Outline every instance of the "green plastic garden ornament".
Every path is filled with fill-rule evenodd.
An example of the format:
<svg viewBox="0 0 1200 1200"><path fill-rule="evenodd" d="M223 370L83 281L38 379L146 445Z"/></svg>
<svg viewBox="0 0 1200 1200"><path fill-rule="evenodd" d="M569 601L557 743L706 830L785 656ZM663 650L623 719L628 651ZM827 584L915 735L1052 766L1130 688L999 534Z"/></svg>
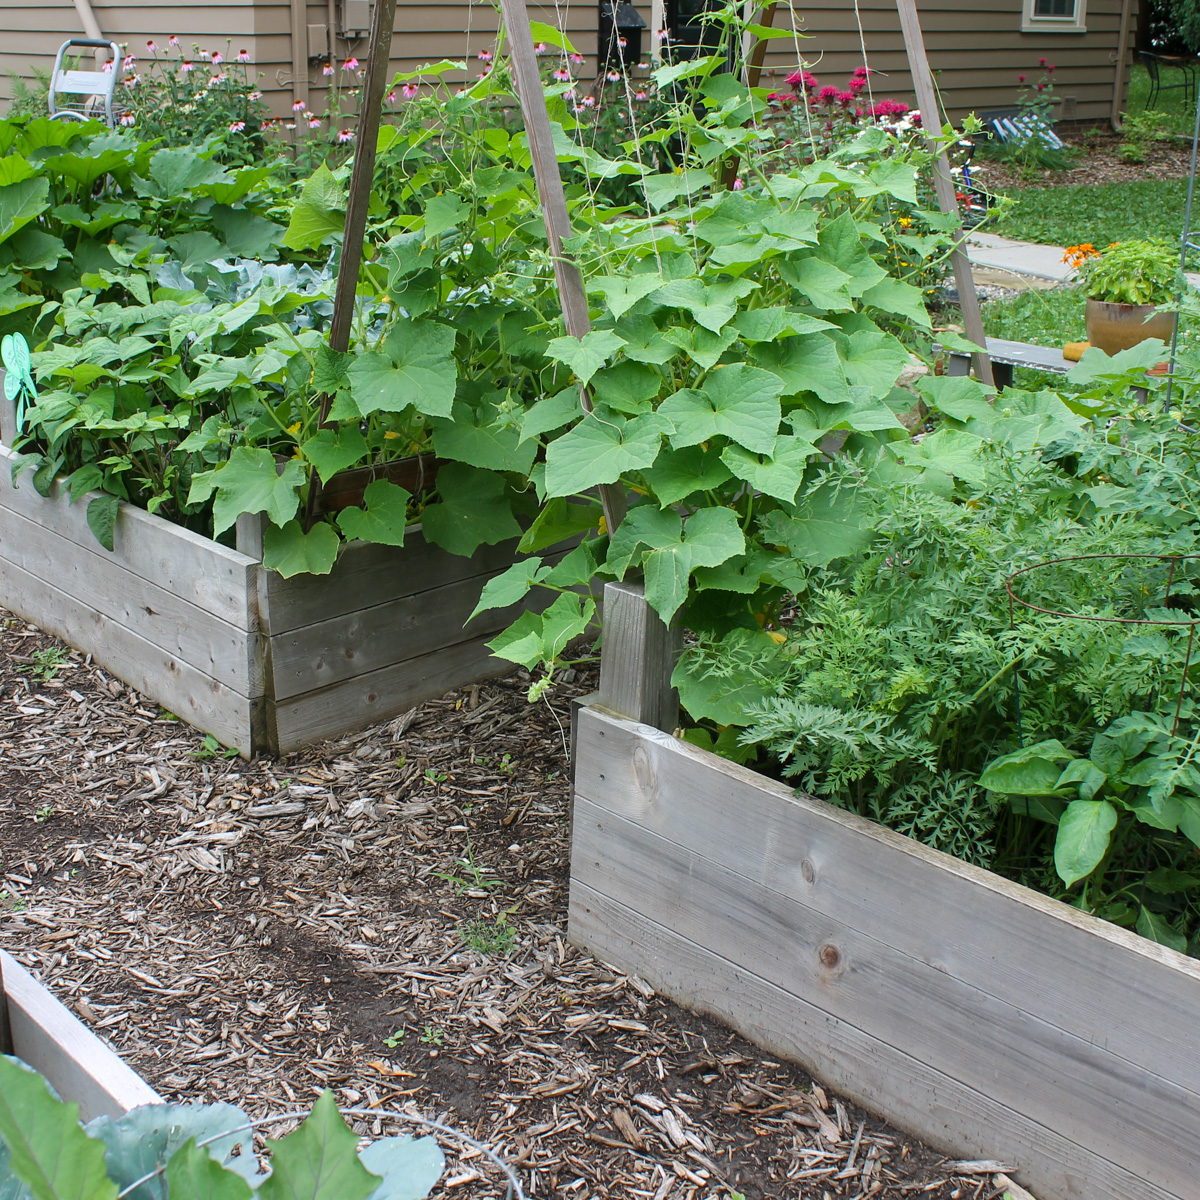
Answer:
<svg viewBox="0 0 1200 1200"><path fill-rule="evenodd" d="M5 370L4 389L6 398L16 406L15 431L20 434L23 426L27 401L33 401L37 394L31 372L31 362L29 348L23 336L19 334L5 335L0 345L0 354Z"/></svg>

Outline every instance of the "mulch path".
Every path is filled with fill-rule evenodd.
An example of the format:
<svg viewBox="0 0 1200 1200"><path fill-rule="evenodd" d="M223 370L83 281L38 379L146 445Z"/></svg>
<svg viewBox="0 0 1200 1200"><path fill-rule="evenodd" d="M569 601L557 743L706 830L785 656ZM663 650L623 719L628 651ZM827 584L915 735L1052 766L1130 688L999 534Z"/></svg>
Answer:
<svg viewBox="0 0 1200 1200"><path fill-rule="evenodd" d="M675 1198L776 1197L985 1199L998 1193L986 1164L953 1164L816 1084L799 1067L775 1061L713 1021L683 1010L568 944L565 933L569 802L565 734L571 698L592 688L584 675L560 686L549 703L528 706L520 677L464 689L361 734L278 760L233 761L207 750L202 737L50 637L0 612L0 941L170 1100L229 1100L258 1116L305 1106L327 1086L344 1106L400 1108L442 1120L488 1143L519 1169L530 1196ZM504 1194L478 1154L454 1154L435 1196L475 1200Z"/></svg>
<svg viewBox="0 0 1200 1200"><path fill-rule="evenodd" d="M1086 138L1082 132L1070 131L1064 134L1064 139L1084 152L1070 169L1041 171L1029 179L1019 176L1002 162L987 159L978 153L970 168L975 181L993 191L1000 193L1031 188L1086 186L1114 183L1138 182L1149 179L1172 179L1186 176L1190 165L1191 147L1190 138L1148 143L1145 162L1138 164L1124 163L1117 152L1123 138L1108 129L1099 129Z"/></svg>

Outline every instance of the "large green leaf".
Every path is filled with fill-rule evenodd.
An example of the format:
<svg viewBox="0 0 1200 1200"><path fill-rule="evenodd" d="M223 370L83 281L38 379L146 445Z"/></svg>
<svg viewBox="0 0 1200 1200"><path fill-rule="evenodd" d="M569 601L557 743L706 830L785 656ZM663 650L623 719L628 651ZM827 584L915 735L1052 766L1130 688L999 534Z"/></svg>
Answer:
<svg viewBox="0 0 1200 1200"><path fill-rule="evenodd" d="M662 374L652 366L634 361L620 361L610 367L606 368L593 377L592 388L594 399L625 415L632 416L649 410L650 401L657 397L663 382Z"/></svg>
<svg viewBox="0 0 1200 1200"><path fill-rule="evenodd" d="M1136 926L1137 932L1151 941L1167 946L1181 953L1186 953L1188 942L1187 936L1178 932L1175 928L1171 926L1165 917L1151 911L1142 905L1139 910Z"/></svg>
<svg viewBox="0 0 1200 1200"><path fill-rule="evenodd" d="M187 192L203 184L213 184L226 179L226 174L219 164L203 158L195 147L159 149L151 158L149 164L149 178L157 187L154 193L162 199L181 201Z"/></svg>
<svg viewBox="0 0 1200 1200"><path fill-rule="evenodd" d="M314 466L323 483L327 483L333 475L358 463L367 455L368 448L366 439L358 428L352 425L342 425L335 429L323 428L302 444L301 449L304 455Z"/></svg>
<svg viewBox="0 0 1200 1200"><path fill-rule="evenodd" d="M368 1170L383 1177L383 1181L368 1200L423 1200L440 1178L445 1168L444 1154L433 1137L414 1138L403 1136L375 1140L360 1153L360 1159Z"/></svg>
<svg viewBox="0 0 1200 1200"><path fill-rule="evenodd" d="M580 382L586 385L592 377L624 343L624 338L609 330L592 330L582 338L568 336L551 339L545 352L549 358L562 362L571 368Z"/></svg>
<svg viewBox="0 0 1200 1200"><path fill-rule="evenodd" d="M756 454L738 445L726 446L721 455L722 461L736 477L745 480L757 491L774 497L788 504L792 504L802 482L808 460L815 448L809 441L789 435L778 435L773 450L769 455Z"/></svg>
<svg viewBox="0 0 1200 1200"><path fill-rule="evenodd" d="M34 219L48 207L49 182L44 176L26 179L0 187L0 242L3 242Z"/></svg>
<svg viewBox="0 0 1200 1200"><path fill-rule="evenodd" d="M988 765L980 776L979 783L985 789L1003 794L1031 796L1052 796L1060 794L1059 780L1062 773L1061 764L1076 757L1056 739L1050 739L1020 749L996 759Z"/></svg>
<svg viewBox="0 0 1200 1200"><path fill-rule="evenodd" d="M832 264L849 277L846 288L851 296L858 297L887 277L887 272L871 257L863 243L863 238L854 219L849 212L843 212L840 216L823 227L819 239L821 251Z"/></svg>
<svg viewBox="0 0 1200 1200"><path fill-rule="evenodd" d="M507 607L523 599L538 580L543 560L537 556L519 560L502 573L487 581L483 589L478 602L469 619L473 618L482 612Z"/></svg>
<svg viewBox="0 0 1200 1200"><path fill-rule="evenodd" d="M564 592L541 614L525 613L511 626L486 644L496 656L532 668L541 663L549 664L555 661L570 641L586 632L595 612L595 603L591 596L580 596L573 592Z"/></svg>
<svg viewBox="0 0 1200 1200"><path fill-rule="evenodd" d="M188 499L189 504L203 503L216 493L214 505L214 532L218 534L231 527L239 515L265 511L275 526L284 526L295 513L299 502L296 489L304 483L306 478L303 466L297 460L289 460L280 472L272 455L268 450L237 447L224 466L193 476Z"/></svg>
<svg viewBox="0 0 1200 1200"><path fill-rule="evenodd" d="M325 1089L314 1105L312 1111L299 1128L278 1141L272 1141L271 1174L258 1189L259 1200L367 1200L383 1180L365 1168L356 1153L357 1138L340 1115L332 1091Z"/></svg>
<svg viewBox="0 0 1200 1200"><path fill-rule="evenodd" d="M658 455L663 433L670 430L671 424L658 413L650 413L626 421L616 413L603 417L594 413L586 416L568 432L549 443L546 453L546 489L549 496L566 496L584 492L597 485L616 482L624 472L640 470L650 466Z"/></svg>
<svg viewBox="0 0 1200 1200"><path fill-rule="evenodd" d="M116 1200L117 1186L108 1179L103 1143L88 1136L78 1122L78 1104L56 1100L42 1077L14 1059L0 1055L0 1138L8 1147L11 1170L28 1185L33 1200Z"/></svg>
<svg viewBox="0 0 1200 1200"><path fill-rule="evenodd" d="M670 281L658 289L653 297L661 304L686 311L699 324L714 332L718 332L736 315L738 308L737 301L761 286L748 279L722 280L708 286L695 278Z"/></svg>
<svg viewBox="0 0 1200 1200"><path fill-rule="evenodd" d="M264 534L263 565L286 578L301 574L329 574L336 560L340 544L336 531L328 523L318 522L306 534L299 520L292 519L280 526L273 524L267 527Z"/></svg>
<svg viewBox="0 0 1200 1200"><path fill-rule="evenodd" d="M659 407L658 414L671 422L675 431L671 437L672 446L679 448L706 442L715 436L722 435L747 449L760 453L769 453L773 451L781 420L780 397L783 385L777 375L742 363L714 369L705 380L703 389L685 389L666 399Z"/></svg>
<svg viewBox="0 0 1200 1200"><path fill-rule="evenodd" d="M439 470L437 484L441 502L426 506L421 517L423 531L427 538L454 554L470 557L481 544L495 544L521 535L521 529L513 514L506 492L506 483L503 475L456 462L446 464Z"/></svg>
<svg viewBox="0 0 1200 1200"><path fill-rule="evenodd" d="M360 540L395 546L403 546L408 522L408 507L412 497L408 490L381 478L370 483L364 491L364 508L350 506L338 513L337 522L347 540Z"/></svg>
<svg viewBox="0 0 1200 1200"><path fill-rule="evenodd" d="M672 506L699 491L705 491L717 488L731 477L731 472L716 449L704 450L699 444L677 450L663 449L650 468L643 470L643 476L661 507Z"/></svg>
<svg viewBox="0 0 1200 1200"><path fill-rule="evenodd" d="M861 296L862 302L885 312L907 317L922 328L928 328L932 322L925 304L924 295L920 288L890 277L886 277L866 289Z"/></svg>
<svg viewBox="0 0 1200 1200"><path fill-rule="evenodd" d="M662 332L662 341L673 347L681 349L704 370L711 370L737 339L737 332L731 323L718 333L694 324L687 324L668 328Z"/></svg>
<svg viewBox="0 0 1200 1200"><path fill-rule="evenodd" d="M388 333L380 351L372 351L360 356L347 372L354 401L363 416L378 411L400 412L410 405L429 417L450 417L457 383L457 365L454 355L455 331L447 326L430 320L398 320Z"/></svg>
<svg viewBox="0 0 1200 1200"><path fill-rule="evenodd" d="M100 543L106 550L113 551L116 520L119 513L120 502L117 496L109 494L93 497L86 508L86 518L89 528Z"/></svg>
<svg viewBox="0 0 1200 1200"><path fill-rule="evenodd" d="M487 404L477 408L461 403L454 403L452 411L452 420L434 422L433 439L434 449L439 456L489 470L511 471L527 475L538 446L533 440L522 441L522 432L513 426L499 424L495 408Z"/></svg>
<svg viewBox="0 0 1200 1200"><path fill-rule="evenodd" d="M807 391L813 392L825 403L832 405L850 403L852 397L837 346L832 338L819 333L804 334L754 346L751 351L751 360L759 366L777 375L781 382L783 395L795 395Z"/></svg>
<svg viewBox="0 0 1200 1200"><path fill-rule="evenodd" d="M212 1158L206 1149L198 1147L193 1136L172 1154L167 1164L165 1176L171 1198L185 1197L189 1200L249 1200L252 1195L250 1186L240 1174L226 1168Z"/></svg>
<svg viewBox="0 0 1200 1200"><path fill-rule="evenodd" d="M602 295L610 310L616 317L620 317L642 299L661 286L661 278L656 274L645 274L597 277L588 281L587 291Z"/></svg>
<svg viewBox="0 0 1200 1200"><path fill-rule="evenodd" d="M283 246L296 250L316 249L342 234L344 229L346 206L346 185L336 178L326 165L322 164L305 182L293 207L289 224L283 236Z"/></svg>
<svg viewBox="0 0 1200 1200"><path fill-rule="evenodd" d="M438 194L431 197L426 207L423 238L427 241L452 228L456 227L470 211L457 194L452 192Z"/></svg>
<svg viewBox="0 0 1200 1200"><path fill-rule="evenodd" d="M1073 800L1067 807L1059 822L1054 851L1054 860L1056 871L1068 887L1092 873L1102 860L1107 852L1118 817L1116 810L1107 801L1081 800Z"/></svg>

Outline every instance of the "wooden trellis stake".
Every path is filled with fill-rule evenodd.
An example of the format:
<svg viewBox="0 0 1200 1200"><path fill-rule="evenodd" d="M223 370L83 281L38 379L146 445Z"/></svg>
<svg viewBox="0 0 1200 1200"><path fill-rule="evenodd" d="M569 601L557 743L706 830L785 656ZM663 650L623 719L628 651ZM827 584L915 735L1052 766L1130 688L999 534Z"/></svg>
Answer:
<svg viewBox="0 0 1200 1200"><path fill-rule="evenodd" d="M932 137L940 127L940 114L915 0L896 0L914 87L925 131ZM968 257L962 246L965 235L960 223L952 235L956 243L951 259L966 336L985 350L972 356L977 377L990 387L994 387L990 358L986 352L986 340L972 271ZM945 148L937 148L933 166L934 187L941 212L960 218L960 213Z"/></svg>
<svg viewBox="0 0 1200 1200"><path fill-rule="evenodd" d="M571 227L525 0L500 0L510 47L510 57L518 98L523 116L567 333L581 340L590 330L590 318L583 280L577 266L563 249L563 242L571 237ZM599 491L608 531L613 532L624 518L627 508L624 490L617 484L600 485ZM584 412L592 412L591 399L586 386L580 385L580 397Z"/></svg>

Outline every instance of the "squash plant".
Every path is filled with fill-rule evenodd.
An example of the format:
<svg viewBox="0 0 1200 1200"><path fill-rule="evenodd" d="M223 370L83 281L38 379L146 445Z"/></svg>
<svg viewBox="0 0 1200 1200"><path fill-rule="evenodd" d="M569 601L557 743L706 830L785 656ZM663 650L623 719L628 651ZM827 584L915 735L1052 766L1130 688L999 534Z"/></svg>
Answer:
<svg viewBox="0 0 1200 1200"><path fill-rule="evenodd" d="M168 1196L199 1196L221 1200L422 1200L442 1175L445 1161L435 1139L400 1136L375 1140L359 1153L358 1139L339 1114L332 1092L324 1091L298 1129L270 1142L270 1173L260 1173L250 1118L230 1104L163 1104L138 1107L116 1119L103 1115L81 1127L77 1104L60 1102L40 1075L16 1059L0 1056L0 1195L10 1200L116 1200L119 1195L138 1200L164 1200Z"/></svg>

